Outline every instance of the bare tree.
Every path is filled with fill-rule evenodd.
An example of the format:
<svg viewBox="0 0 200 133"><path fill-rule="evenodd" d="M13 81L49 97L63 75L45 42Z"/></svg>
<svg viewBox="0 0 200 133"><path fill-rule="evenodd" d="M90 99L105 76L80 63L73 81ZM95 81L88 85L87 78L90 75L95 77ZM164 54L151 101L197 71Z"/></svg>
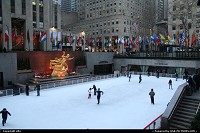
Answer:
<svg viewBox="0 0 200 133"><path fill-rule="evenodd" d="M194 12L197 6L197 0L169 0L169 1L168 5L169 3L168 16L169 20L168 25L172 25L176 24L176 27L180 29L181 30L182 28L184 32L187 33L188 33L190 28L195 25L194 17L196 12ZM174 23L174 19L176 19L176 23ZM177 25L177 24L179 24L181 25Z"/></svg>

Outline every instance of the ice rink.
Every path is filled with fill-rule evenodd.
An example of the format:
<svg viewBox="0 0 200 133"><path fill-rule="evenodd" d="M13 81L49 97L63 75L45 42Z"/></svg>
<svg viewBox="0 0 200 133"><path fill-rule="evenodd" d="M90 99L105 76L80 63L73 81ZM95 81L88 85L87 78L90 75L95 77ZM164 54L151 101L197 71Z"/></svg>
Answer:
<svg viewBox="0 0 200 133"><path fill-rule="evenodd" d="M0 124L0 129L142 129L165 111L166 107L179 85L185 82L185 80L179 79L175 82L175 78L171 78L173 83L173 90L169 89L168 82L170 78L166 78L162 77L158 78L154 76L147 77L142 75L142 82L139 84L139 75L132 75L131 81L126 77L118 77L83 83L65 86L42 90L40 92L40 96L37 96L36 91L30 92L29 97L24 94L13 96L0 97L0 109L6 108L13 115L8 117L7 122L3 128ZM97 103L97 98L92 94L92 98L88 100L88 89L92 87L94 84L105 93L101 96L101 101L99 105ZM155 93L155 104L151 105L149 94L152 87Z"/></svg>

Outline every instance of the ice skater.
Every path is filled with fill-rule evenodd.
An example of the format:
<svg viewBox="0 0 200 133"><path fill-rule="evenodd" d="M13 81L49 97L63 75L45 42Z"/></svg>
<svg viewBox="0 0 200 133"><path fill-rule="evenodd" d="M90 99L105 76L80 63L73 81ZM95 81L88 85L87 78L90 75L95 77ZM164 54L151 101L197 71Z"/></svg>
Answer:
<svg viewBox="0 0 200 133"><path fill-rule="evenodd" d="M37 96L40 96L40 85L38 81L35 88L37 91Z"/></svg>
<svg viewBox="0 0 200 133"><path fill-rule="evenodd" d="M129 75L129 81L130 83L131 76L131 72Z"/></svg>
<svg viewBox="0 0 200 133"><path fill-rule="evenodd" d="M149 93L151 100L151 104L154 104L154 99L155 93L152 88L151 91Z"/></svg>
<svg viewBox="0 0 200 133"><path fill-rule="evenodd" d="M95 96L96 94L96 90L97 90L95 85L93 85L94 93Z"/></svg>
<svg viewBox="0 0 200 133"><path fill-rule="evenodd" d="M176 72L175 71L176 82L178 78L178 73Z"/></svg>
<svg viewBox="0 0 200 133"><path fill-rule="evenodd" d="M2 126L3 124L3 127L6 122L8 113L11 117L11 115L7 110L6 108L3 108L2 112L1 110L0 113L2 113L2 117L3 121L2 119Z"/></svg>
<svg viewBox="0 0 200 133"><path fill-rule="evenodd" d="M88 97L88 99L91 99L92 88L91 88L87 91L89 92Z"/></svg>
<svg viewBox="0 0 200 133"><path fill-rule="evenodd" d="M104 92L99 89L101 88L98 88L97 92L96 90L97 94L97 99L98 103L97 104L101 103L100 102L101 93L103 96Z"/></svg>
<svg viewBox="0 0 200 133"><path fill-rule="evenodd" d="M173 89L172 86L172 80L170 79L168 83L169 85L169 90L170 88Z"/></svg>
<svg viewBox="0 0 200 133"><path fill-rule="evenodd" d="M26 83L26 96L29 96L29 85L30 84Z"/></svg>
<svg viewBox="0 0 200 133"><path fill-rule="evenodd" d="M142 79L141 75L140 73L139 79L139 83L141 83Z"/></svg>

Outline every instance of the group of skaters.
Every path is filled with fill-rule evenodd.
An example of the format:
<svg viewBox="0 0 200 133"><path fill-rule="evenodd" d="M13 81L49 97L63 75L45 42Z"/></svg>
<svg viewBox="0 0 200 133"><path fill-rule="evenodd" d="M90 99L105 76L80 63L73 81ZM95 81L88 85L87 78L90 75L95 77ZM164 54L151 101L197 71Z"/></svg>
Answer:
<svg viewBox="0 0 200 133"><path fill-rule="evenodd" d="M38 81L35 86L34 90L37 90L37 96L40 96L40 85ZM26 96L29 96L29 85L30 84L26 83L25 92L26 92Z"/></svg>
<svg viewBox="0 0 200 133"><path fill-rule="evenodd" d="M100 104L100 98L102 93L103 96L104 92L99 89L101 88L98 88L98 91L95 85L94 84L92 88L89 88L88 93L88 99L91 99L92 95L92 90L93 88L94 92L95 97L97 94L97 104Z"/></svg>

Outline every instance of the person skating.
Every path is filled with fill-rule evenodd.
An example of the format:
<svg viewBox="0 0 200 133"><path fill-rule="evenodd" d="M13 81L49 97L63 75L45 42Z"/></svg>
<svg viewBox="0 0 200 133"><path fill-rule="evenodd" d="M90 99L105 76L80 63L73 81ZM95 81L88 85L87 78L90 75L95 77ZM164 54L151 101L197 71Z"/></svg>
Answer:
<svg viewBox="0 0 200 133"><path fill-rule="evenodd" d="M2 119L2 126L3 124L3 127L6 122L8 113L11 117L11 115L7 110L6 108L3 108L2 112L1 110L0 113L2 113L2 117L3 121Z"/></svg>
<svg viewBox="0 0 200 133"><path fill-rule="evenodd" d="M96 94L96 90L97 90L95 85L93 85L94 93L95 96Z"/></svg>
<svg viewBox="0 0 200 133"><path fill-rule="evenodd" d="M101 93L103 96L104 92L99 89L101 88L98 88L97 92L96 90L97 94L97 99L98 103L97 104L101 103L100 102Z"/></svg>
<svg viewBox="0 0 200 133"><path fill-rule="evenodd" d="M40 96L40 85L37 81L36 88L37 92L37 96Z"/></svg>
<svg viewBox="0 0 200 133"><path fill-rule="evenodd" d="M178 78L178 73L176 72L175 71L176 82Z"/></svg>
<svg viewBox="0 0 200 133"><path fill-rule="evenodd" d="M26 95L29 96L29 86L27 82L26 85Z"/></svg>
<svg viewBox="0 0 200 133"><path fill-rule="evenodd" d="M169 90L170 88L173 89L172 86L172 80L170 79L168 83L169 85Z"/></svg>
<svg viewBox="0 0 200 133"><path fill-rule="evenodd" d="M140 73L139 79L139 83L141 83L142 79L141 75Z"/></svg>
<svg viewBox="0 0 200 133"><path fill-rule="evenodd" d="M92 89L91 87L88 91L89 95L88 93L88 99L92 98L91 97Z"/></svg>
<svg viewBox="0 0 200 133"><path fill-rule="evenodd" d="M154 99L155 93L152 88L151 91L149 93L151 99L151 103L154 104Z"/></svg>
<svg viewBox="0 0 200 133"><path fill-rule="evenodd" d="M129 81L130 83L131 76L131 72L129 75Z"/></svg>

